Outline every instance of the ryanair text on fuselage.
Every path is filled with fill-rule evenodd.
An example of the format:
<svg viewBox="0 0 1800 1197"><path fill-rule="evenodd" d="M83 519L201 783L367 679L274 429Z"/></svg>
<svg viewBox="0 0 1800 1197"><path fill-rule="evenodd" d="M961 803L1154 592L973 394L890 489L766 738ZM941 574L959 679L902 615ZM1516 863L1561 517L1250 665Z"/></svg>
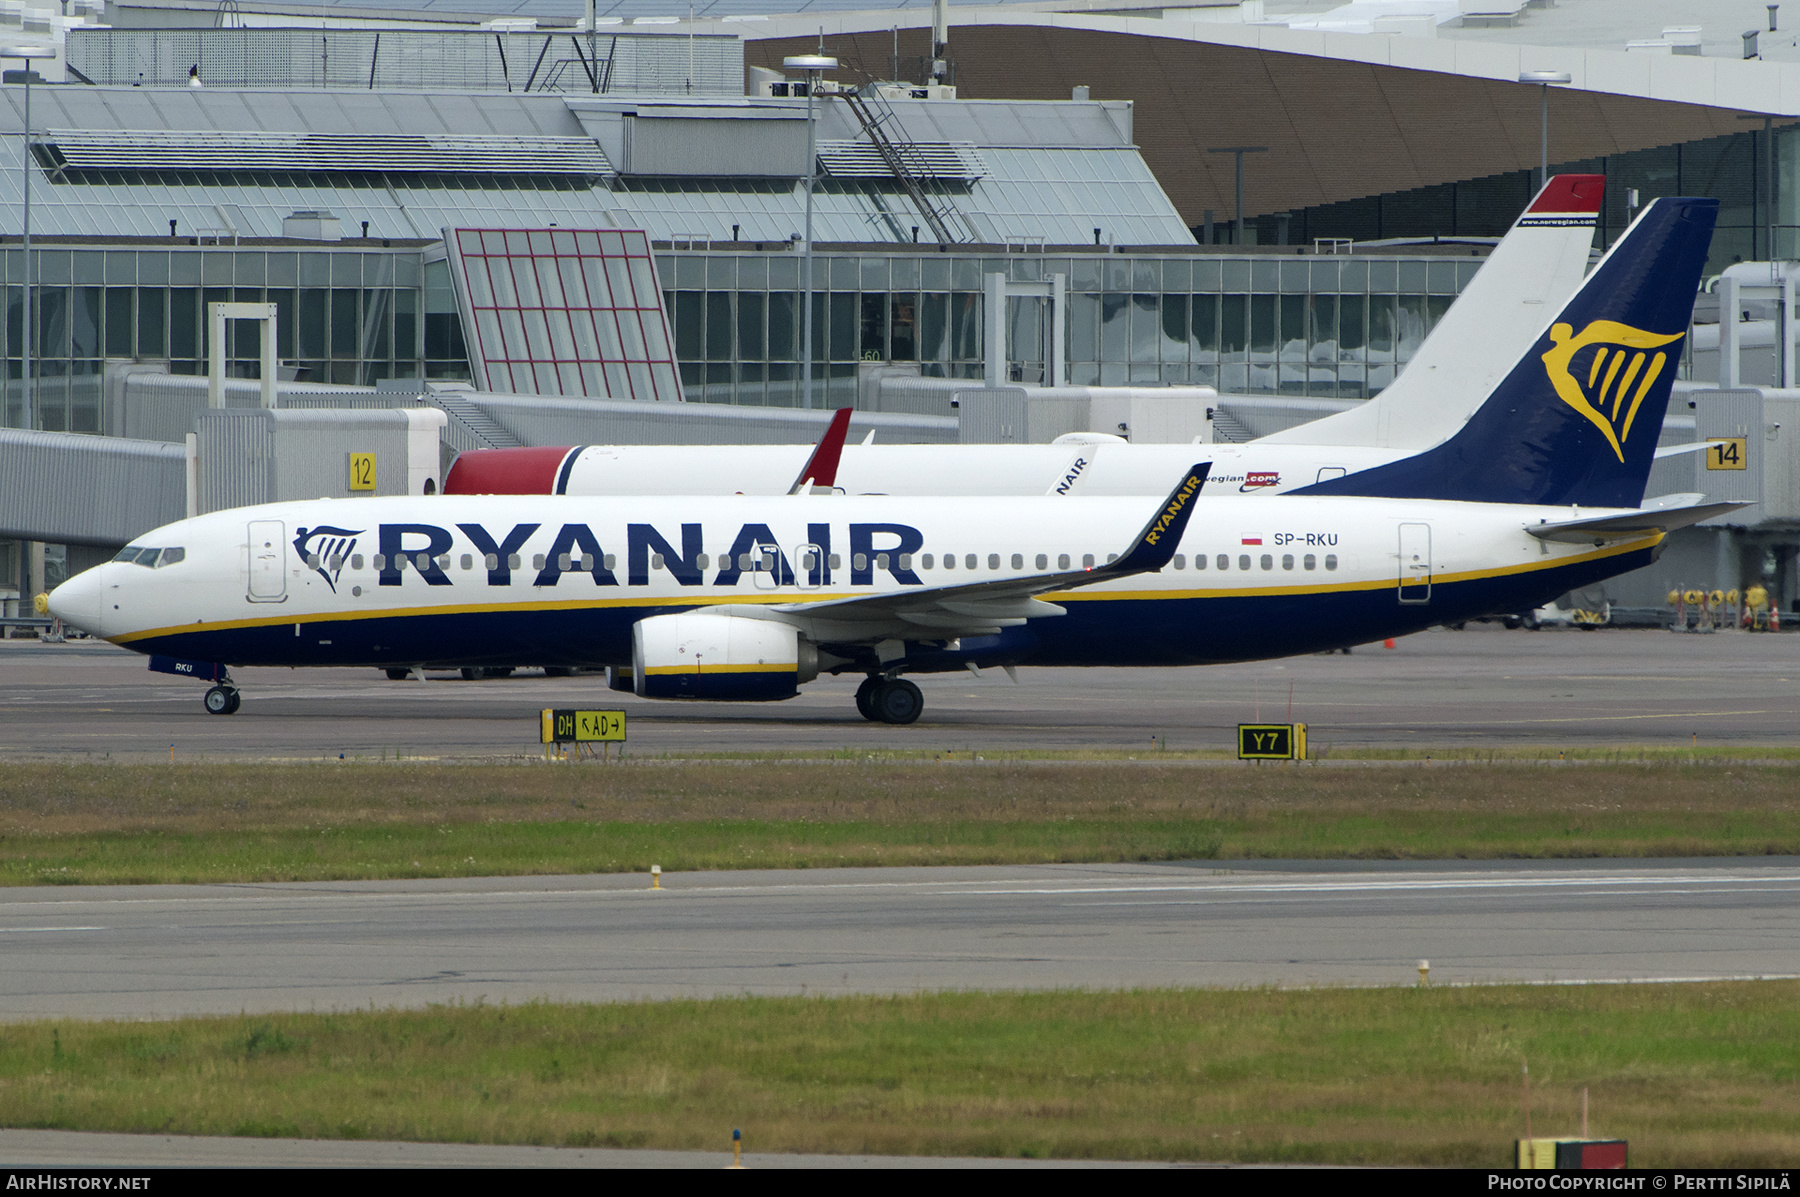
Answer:
<svg viewBox="0 0 1800 1197"><path fill-rule="evenodd" d="M499 534L478 523L459 523L452 529L425 523L383 523L376 528L376 566L380 586L400 586L409 570L429 586L453 584L441 559L456 548L460 531L463 543L482 557L489 586L511 586L516 573L531 573L534 586L556 586L564 574L587 574L600 586L648 586L652 569L665 570L680 586L702 586L713 569L712 586L735 586L744 574L760 570L774 574L777 584L832 585L835 573L847 573L850 585L870 585L878 571L888 573L899 585L925 585L910 566L910 558L924 546L924 535L915 527L900 523L851 523L836 530L827 522L808 522L803 543L794 537L778 537L768 523L743 523L715 559L706 550L707 536L701 523L682 523L674 540L648 523L627 523L622 571L616 541L610 545L588 523L519 523ZM307 554L307 565L322 574L343 561ZM834 566L834 544L846 547L850 569ZM793 557L807 561L796 576ZM298 528L297 546L308 532ZM542 546L527 559L523 551Z"/></svg>

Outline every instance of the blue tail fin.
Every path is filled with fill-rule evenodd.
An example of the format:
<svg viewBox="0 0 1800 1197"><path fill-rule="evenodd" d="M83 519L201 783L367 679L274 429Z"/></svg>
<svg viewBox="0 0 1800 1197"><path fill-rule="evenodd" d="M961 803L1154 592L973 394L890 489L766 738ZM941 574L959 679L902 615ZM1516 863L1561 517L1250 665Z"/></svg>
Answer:
<svg viewBox="0 0 1800 1197"><path fill-rule="evenodd" d="M1642 500L1717 215L1717 200L1667 197L1653 201L1467 423L1447 441L1418 455L1290 492L1294 494L1392 497L1526 504L1636 507Z"/></svg>

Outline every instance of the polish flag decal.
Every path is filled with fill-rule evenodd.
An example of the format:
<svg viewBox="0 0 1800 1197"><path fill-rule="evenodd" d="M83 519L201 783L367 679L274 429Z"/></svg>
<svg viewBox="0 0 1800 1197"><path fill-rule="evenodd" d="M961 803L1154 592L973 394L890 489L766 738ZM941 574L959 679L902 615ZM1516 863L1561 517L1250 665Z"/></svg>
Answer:
<svg viewBox="0 0 1800 1197"><path fill-rule="evenodd" d="M1241 544L1247 546L1261 546L1263 542L1261 538L1242 538Z"/></svg>

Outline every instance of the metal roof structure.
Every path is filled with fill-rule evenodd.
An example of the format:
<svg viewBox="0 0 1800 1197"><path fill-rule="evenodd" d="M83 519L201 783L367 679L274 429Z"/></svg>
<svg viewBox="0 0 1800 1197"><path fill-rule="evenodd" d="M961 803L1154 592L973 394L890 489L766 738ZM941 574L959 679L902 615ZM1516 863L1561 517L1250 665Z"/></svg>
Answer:
<svg viewBox="0 0 1800 1197"><path fill-rule="evenodd" d="M947 179L972 182L985 176L988 172L977 148L969 143L911 143L898 151L914 175L924 178ZM817 150L820 165L827 174L836 178L864 178L881 179L891 177L891 171L875 146L866 141L832 140L819 143Z"/></svg>
<svg viewBox="0 0 1800 1197"><path fill-rule="evenodd" d="M132 28L72 27L65 37L70 79L101 85L187 87L192 69L205 87L533 92L736 96L743 93L743 44L735 34L678 35L610 29L590 36L567 29L482 30L475 28Z"/></svg>
<svg viewBox="0 0 1800 1197"><path fill-rule="evenodd" d="M57 86L38 89L32 110L40 164L33 183L33 230L42 236L167 237L171 219L182 237L223 227L238 237L281 238L284 219L295 212L330 212L352 229L367 220L369 238L437 239L443 228L643 227L653 240L787 242L802 232L806 101L534 94L154 88ZM1193 237L1132 143L1129 104L934 100L893 105L906 137L943 168L932 168L981 242L1031 238L1051 243L1089 243L1096 227L1119 244L1191 244ZM864 133L844 104L820 98L817 128L831 171L816 197L815 236L820 242L906 242L921 219L896 179L872 175L854 148ZM0 170L0 229L18 228L21 187L18 170ZM0 139L22 129L23 88L0 88Z"/></svg>
<svg viewBox="0 0 1800 1197"><path fill-rule="evenodd" d="M1790 32L1764 35L1769 47L1760 59L1743 57L1743 31L1767 28L1767 4L1755 0L1567 0L1553 9L1521 8L1520 23L1509 27L1432 26L1424 35L1326 26L1308 27L1305 19L1270 16L1262 22L1181 17L1180 13L1206 10L1168 10L1169 16L1145 15L1160 10L1102 0L1057 6L1073 11L1055 11L1036 3L953 10L949 44L957 51L959 28L1047 29L1126 35L1142 41L1140 68L1155 74L1162 65L1149 52L1153 44L1167 42L1243 48L1333 62L1386 66L1515 84L1524 70L1568 71L1573 77L1570 90L1800 116L1800 50L1793 45L1800 30L1800 14L1790 19ZM825 36L857 32L883 33L930 25L929 6L896 22L894 9L843 10L816 14L810 9L748 25L726 21L695 21L696 32L735 30L751 41ZM1652 40L1664 28L1678 24L1699 26L1701 54L1649 53L1626 48L1629 41ZM1445 7L1427 0L1420 9Z"/></svg>
<svg viewBox="0 0 1800 1197"><path fill-rule="evenodd" d="M1475 5L1452 0L1265 0L1242 6L1237 0L1183 0L1179 5L1153 6L1142 0L987 0L951 6L952 46L956 26L985 23L998 11L1020 18L1042 13L1102 17L1113 13L1158 21L1172 27L1262 29L1448 41L1461 43L1623 51L1628 42L1655 42L1671 27L1698 27L1700 57L1740 59L1743 31L1765 30L1757 49L1765 61L1800 62L1800 18L1789 18L1790 29L1767 33L1766 0L1563 0L1547 5L1534 0L1491 0ZM731 29L746 38L786 35L765 29L765 23L797 18L817 32L820 15L906 13L930 21L931 0L899 0L880 7L863 0L663 0L596 0L597 30L686 32L691 16L698 25ZM354 20L469 25L496 18L562 28L585 24L585 0L301 0L295 3L239 0L243 24L268 24L280 14L350 23ZM114 12L114 22L186 24L179 14L191 12L210 27L217 9L216 0L154 0L132 6L130 18Z"/></svg>
<svg viewBox="0 0 1800 1197"><path fill-rule="evenodd" d="M1427 202L1435 216L1424 232L1503 232L1470 217L1502 209L1498 200L1467 210L1459 228L1451 200L1423 190L1517 177L1538 168L1543 111L1547 104L1550 166L1606 174L1617 184L1608 224L1622 228L1629 188L1653 197L1677 184L1729 201L1725 227L1742 231L1721 259L1756 256L1747 230L1766 224L1766 147L1750 147L1763 130L1741 115L1800 113L1800 62L1750 61L1714 55L1656 54L1471 39L1330 31L1093 12L1043 12L1012 5L953 16L949 43L960 95L1049 99L1079 91L1133 101L1134 141L1190 228L1228 220L1236 213L1235 157L1207 150L1236 144L1270 147L1244 166L1245 216L1265 219L1259 237L1276 240L1278 213L1290 213L1296 239L1346 236L1377 240L1395 233L1421 232L1404 214ZM759 24L745 51L751 67L778 68L783 56L816 49L823 25L826 50L846 65L842 78L885 69L894 58L915 63L930 39L928 21L911 13L871 12L774 19ZM1545 89L1518 79L1525 69L1567 70L1574 82ZM1689 151L1679 172L1643 154L1676 145ZM1465 198L1498 194L1485 184L1463 188ZM1359 205L1317 218L1307 210L1355 203ZM1458 32L1520 35L1519 28ZM1708 167L1730 150L1729 170ZM1796 225L1789 208L1778 223Z"/></svg>
<svg viewBox="0 0 1800 1197"><path fill-rule="evenodd" d="M349 16L400 21L475 23L491 18L532 19L569 26L585 20L586 0L301 0L297 3L266 3L255 0L239 0L237 18L249 25L274 14L327 18ZM602 30L636 25L662 29L685 22L691 14L703 19L758 19L768 14L819 12L868 7L868 0L696 0L691 7L687 0L596 0L597 27ZM154 19L146 15L188 11L203 17L209 27L218 8L216 0L160 0L152 6L132 5L134 23L145 24ZM931 11L931 0L896 0L891 8ZM178 23L165 17L161 23Z"/></svg>
<svg viewBox="0 0 1800 1197"><path fill-rule="evenodd" d="M163 130L94 130L49 128L37 135L38 152L63 170L254 172L292 172L481 173L598 175L614 173L604 154L590 138L564 137L317 133L193 132Z"/></svg>

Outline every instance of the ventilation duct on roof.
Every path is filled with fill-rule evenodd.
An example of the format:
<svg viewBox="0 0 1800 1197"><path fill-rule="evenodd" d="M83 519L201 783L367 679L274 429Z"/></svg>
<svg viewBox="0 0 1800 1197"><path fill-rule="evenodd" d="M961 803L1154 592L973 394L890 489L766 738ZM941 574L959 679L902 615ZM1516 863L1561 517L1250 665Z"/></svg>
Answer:
<svg viewBox="0 0 1800 1197"><path fill-rule="evenodd" d="M40 147L57 166L75 170L332 171L599 175L612 173L611 165L595 141L583 137L268 133L245 131L213 132L49 129Z"/></svg>
<svg viewBox="0 0 1800 1197"><path fill-rule="evenodd" d="M624 111L581 107L570 101L570 108L585 130L604 150L621 175L655 176L801 178L808 169L805 109L766 105L641 104Z"/></svg>
<svg viewBox="0 0 1800 1197"><path fill-rule="evenodd" d="M332 241L341 240L341 228L339 218L327 211L309 211L295 211L283 219L283 238L318 241Z"/></svg>

